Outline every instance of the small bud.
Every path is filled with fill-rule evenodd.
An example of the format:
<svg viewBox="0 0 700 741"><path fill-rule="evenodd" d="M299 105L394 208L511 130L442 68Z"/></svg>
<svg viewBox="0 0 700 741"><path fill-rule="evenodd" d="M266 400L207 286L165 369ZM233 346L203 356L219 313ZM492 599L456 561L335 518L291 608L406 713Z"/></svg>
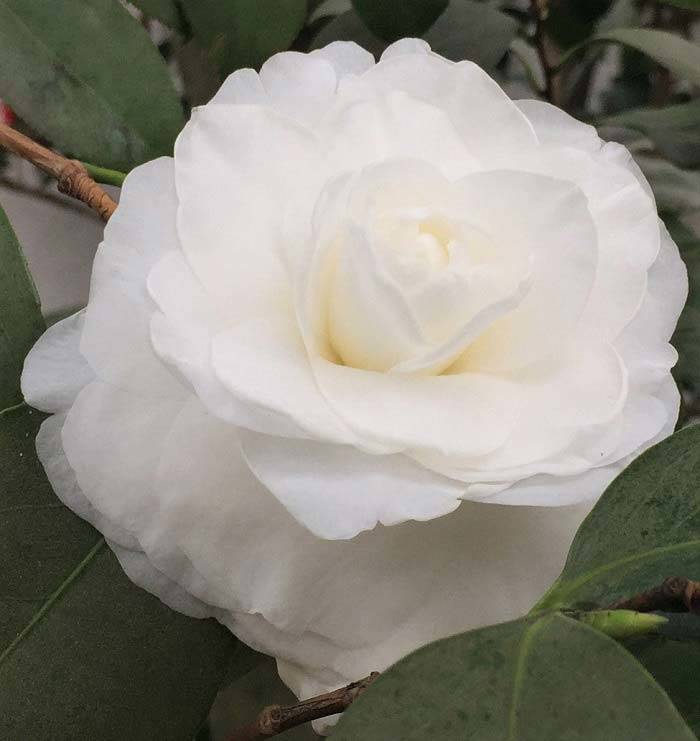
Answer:
<svg viewBox="0 0 700 741"><path fill-rule="evenodd" d="M622 609L620 610L600 610L580 613L576 616L578 620L613 638L619 639L656 632L660 626L667 622L667 618L651 613L643 613Z"/></svg>

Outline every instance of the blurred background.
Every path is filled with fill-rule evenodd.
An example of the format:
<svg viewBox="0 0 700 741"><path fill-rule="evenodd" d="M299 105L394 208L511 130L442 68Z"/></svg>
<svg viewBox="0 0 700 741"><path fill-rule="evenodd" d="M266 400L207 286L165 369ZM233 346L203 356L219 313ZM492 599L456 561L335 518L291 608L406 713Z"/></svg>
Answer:
<svg viewBox="0 0 700 741"><path fill-rule="evenodd" d="M126 172L140 162L171 151L172 141L193 107L207 102L227 75L240 67L259 67L270 54L288 49L306 51L339 40L354 40L378 56L391 40L404 35L422 35L437 52L454 60L473 60L489 71L512 98L540 97L597 126L603 138L627 144L652 186L660 212L680 247L689 270L692 292L674 341L682 356L676 372L684 394L683 419L697 414L697 389L700 385L700 292L697 288L700 240L700 0L424 0L413 16L390 12L397 3L371 0L141 0L132 3L115 0L62 1L65 12L50 29L40 10L31 19L59 59L50 65L54 78L44 78L46 66L33 66L38 52L10 12L0 7L0 120L71 156ZM92 259L104 227L92 211L57 192L55 184L29 164L0 152L0 200L23 246L49 323L86 304ZM229 728L249 720L250 708L293 700L277 680L273 662L241 646L235 669L212 712L210 725L198 738L224 739ZM113 110L95 105L65 81L80 79L79 70L91 91L135 120L136 133L119 126ZM94 45L72 45L70 30L76 26ZM314 737L309 729L298 729L282 737L300 741ZM104 66L87 64L94 59L106 60Z"/></svg>

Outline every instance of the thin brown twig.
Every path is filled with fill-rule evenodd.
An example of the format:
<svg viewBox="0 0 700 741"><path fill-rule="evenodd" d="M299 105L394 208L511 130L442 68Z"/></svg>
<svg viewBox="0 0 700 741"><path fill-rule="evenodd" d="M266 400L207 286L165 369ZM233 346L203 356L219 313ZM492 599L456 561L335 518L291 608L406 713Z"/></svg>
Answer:
<svg viewBox="0 0 700 741"><path fill-rule="evenodd" d="M46 148L7 125L0 123L0 145L22 158L29 161L44 172L56 179L59 191L85 203L99 214L103 221L107 222L118 205L90 176L81 162L68 159Z"/></svg>
<svg viewBox="0 0 700 741"><path fill-rule="evenodd" d="M610 605L608 609L626 609L641 612L661 611L666 612L688 612L700 615L700 582L681 577L669 577L660 584L629 598L619 600Z"/></svg>
<svg viewBox="0 0 700 741"><path fill-rule="evenodd" d="M535 29L534 40L536 49L541 63L545 84L545 88L543 93L547 101L556 104L557 94L557 88L555 76L555 71L550 61L548 51L546 47L546 39L543 25L548 13L548 0L530 0L530 10L535 22Z"/></svg>
<svg viewBox="0 0 700 741"><path fill-rule="evenodd" d="M229 737L228 741L261 741L277 735L289 729L317 719L340 713L347 709L362 692L379 676L379 672L373 672L369 676L326 694L315 697L290 706L271 705L263 709L254 722L236 731Z"/></svg>

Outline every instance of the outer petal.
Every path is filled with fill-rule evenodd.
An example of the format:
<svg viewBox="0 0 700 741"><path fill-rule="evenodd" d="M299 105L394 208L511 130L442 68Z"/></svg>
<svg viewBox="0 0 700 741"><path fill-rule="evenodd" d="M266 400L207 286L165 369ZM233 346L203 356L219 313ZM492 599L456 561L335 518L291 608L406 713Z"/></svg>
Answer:
<svg viewBox="0 0 700 741"><path fill-rule="evenodd" d="M291 196L307 186L307 175L316 170L316 148L312 135L286 117L260 106L217 106L199 108L176 142L176 178L179 206L177 215L178 233L184 254L204 288L227 318L232 322L272 307L285 309L290 299L288 282L278 252L284 212Z"/></svg>
<svg viewBox="0 0 700 741"><path fill-rule="evenodd" d="M136 168L128 175L123 187L119 207L105 228L104 240L99 249L94 264L89 299L80 347L82 353L99 378L139 394L147 393L163 396L176 396L181 393L181 386L155 354L150 341L149 322L152 304L145 285L148 272L159 259L178 245L174 228L176 203L172 159L162 158Z"/></svg>
<svg viewBox="0 0 700 741"><path fill-rule="evenodd" d="M80 516L92 524L108 537L126 547L133 548L138 547L138 542L133 534L107 518L94 507L79 487L74 471L68 462L64 452L61 434L66 418L66 414L58 414L49 418L42 424L36 440L37 453L53 489L61 501Z"/></svg>
<svg viewBox="0 0 700 741"><path fill-rule="evenodd" d="M67 411L82 388L94 378L93 372L80 352L79 347L84 320L83 310L49 327L27 355L21 380L24 399L32 406L47 412L58 412Z"/></svg>
<svg viewBox="0 0 700 741"><path fill-rule="evenodd" d="M459 504L465 485L429 471L402 455L370 455L350 447L305 440L284 440L246 432L242 437L244 454L252 470L263 484L279 499L295 518L319 537L329 539L349 539L363 531L372 529L379 523L389 526L410 520L428 520L453 512Z"/></svg>
<svg viewBox="0 0 700 741"><path fill-rule="evenodd" d="M317 56L327 61L333 66L338 80L347 75L358 75L362 74L374 66L375 60L372 54L353 42L347 41L335 41L322 48L312 51L310 56Z"/></svg>
<svg viewBox="0 0 700 741"><path fill-rule="evenodd" d="M471 156L484 165L488 165L492 157L498 160L506 153L530 149L536 146L537 140L531 124L493 80L473 62L453 63L437 55L420 53L403 53L406 42L398 42L378 64L359 79L348 79L341 82L338 92L351 98L362 98L391 90L404 92L446 113L461 137Z"/></svg>
<svg viewBox="0 0 700 741"><path fill-rule="evenodd" d="M525 115L533 127L539 141L542 145L558 147L562 146L571 147L593 153L597 152L602 148L603 143L594 127L579 121L559 108L547 102L536 100L520 100L515 102L520 111Z"/></svg>

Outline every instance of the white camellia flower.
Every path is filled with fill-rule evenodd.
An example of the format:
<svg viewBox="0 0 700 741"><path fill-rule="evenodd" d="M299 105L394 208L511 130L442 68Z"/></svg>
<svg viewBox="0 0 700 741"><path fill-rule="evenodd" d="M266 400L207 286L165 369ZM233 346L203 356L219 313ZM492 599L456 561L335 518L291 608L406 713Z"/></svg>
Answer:
<svg viewBox="0 0 700 741"><path fill-rule="evenodd" d="M379 62L355 44L338 42L308 55L290 52L272 57L258 73L245 69L231 75L211 103L197 110L176 143L175 156L148 163L130 173L96 258L88 309L49 329L27 358L22 384L28 403L52 413L36 441L41 459L61 500L104 532L129 576L177 609L195 616L214 615L249 645L276 656L283 679L302 697L325 691L388 665L415 647L445 635L523 614L558 573L572 534L604 486L640 451L672 432L680 399L670 374L677 355L668 342L687 294L686 273L675 246L658 217L651 191L624 146L603 143L594 130L542 101L514 102L474 63L446 61L420 41L406 40L390 46Z"/></svg>

